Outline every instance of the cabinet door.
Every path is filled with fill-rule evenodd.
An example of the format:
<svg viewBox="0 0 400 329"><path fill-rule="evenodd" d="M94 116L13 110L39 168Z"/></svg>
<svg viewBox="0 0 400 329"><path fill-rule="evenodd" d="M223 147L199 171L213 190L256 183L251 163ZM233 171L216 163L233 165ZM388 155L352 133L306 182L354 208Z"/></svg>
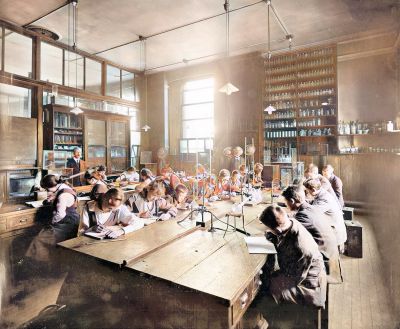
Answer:
<svg viewBox="0 0 400 329"><path fill-rule="evenodd" d="M110 126L110 134L111 156L111 171L115 172L116 171L122 171L126 169L128 165L128 152L127 123L125 122L111 121Z"/></svg>
<svg viewBox="0 0 400 329"><path fill-rule="evenodd" d="M107 121L89 118L87 120L87 143L88 147L87 162L87 166L106 165L107 152L106 131L106 122Z"/></svg>

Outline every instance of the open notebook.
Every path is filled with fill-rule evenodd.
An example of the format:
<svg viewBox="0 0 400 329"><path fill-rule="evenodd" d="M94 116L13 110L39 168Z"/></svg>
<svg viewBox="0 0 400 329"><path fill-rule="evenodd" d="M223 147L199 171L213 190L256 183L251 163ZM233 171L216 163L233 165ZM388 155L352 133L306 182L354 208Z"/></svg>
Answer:
<svg viewBox="0 0 400 329"><path fill-rule="evenodd" d="M244 237L246 243L250 254L276 254L277 252L274 245L270 242L263 236L251 237L253 236L249 237Z"/></svg>

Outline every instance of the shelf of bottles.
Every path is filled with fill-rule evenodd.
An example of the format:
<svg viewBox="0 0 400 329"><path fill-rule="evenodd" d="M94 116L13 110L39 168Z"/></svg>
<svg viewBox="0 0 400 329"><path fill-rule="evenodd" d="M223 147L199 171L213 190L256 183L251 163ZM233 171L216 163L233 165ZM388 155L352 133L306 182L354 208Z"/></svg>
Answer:
<svg viewBox="0 0 400 329"><path fill-rule="evenodd" d="M73 114L54 111L54 148L56 160L56 162L64 162L68 158L72 156L73 150L75 147L79 147L83 153L83 133L82 118Z"/></svg>
<svg viewBox="0 0 400 329"><path fill-rule="evenodd" d="M264 145L264 163L293 163L292 159L296 159L297 152L296 145L296 141L290 140L274 139L276 140L265 140Z"/></svg>
<svg viewBox="0 0 400 329"><path fill-rule="evenodd" d="M370 122L350 121L339 121L338 128L338 136L344 138L339 140L339 152L342 154L358 154L381 153L391 153L400 154L399 139L400 141L400 119L399 122L393 121Z"/></svg>
<svg viewBox="0 0 400 329"><path fill-rule="evenodd" d="M263 159L278 160L287 159L280 154L289 155L294 152L282 151L287 144L286 149L299 148L300 143L322 143L315 138L317 137L325 143L329 144L331 153L336 152L337 146L337 69L337 56L336 45L318 48L306 49L275 56L265 60L265 106L272 105L277 110L271 114L264 113L264 122L265 153L269 153ZM289 159L295 161L297 159Z"/></svg>

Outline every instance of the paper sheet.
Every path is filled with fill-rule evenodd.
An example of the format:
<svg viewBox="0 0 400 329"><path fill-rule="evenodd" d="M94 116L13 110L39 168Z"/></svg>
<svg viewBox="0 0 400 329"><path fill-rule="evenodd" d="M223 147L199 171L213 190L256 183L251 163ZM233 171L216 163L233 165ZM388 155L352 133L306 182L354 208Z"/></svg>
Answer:
<svg viewBox="0 0 400 329"><path fill-rule="evenodd" d="M270 242L263 236L258 236L260 237L244 237L246 243L250 254L276 254L277 252L274 245Z"/></svg>

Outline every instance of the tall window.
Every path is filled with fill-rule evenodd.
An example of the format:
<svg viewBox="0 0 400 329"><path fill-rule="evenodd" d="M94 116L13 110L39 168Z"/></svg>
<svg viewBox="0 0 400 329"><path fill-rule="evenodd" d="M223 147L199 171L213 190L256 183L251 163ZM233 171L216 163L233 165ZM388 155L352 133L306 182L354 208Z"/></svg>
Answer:
<svg viewBox="0 0 400 329"><path fill-rule="evenodd" d="M180 145L180 153L188 153L205 152L205 150L212 147L212 139L214 136L214 78L208 78L206 79L196 80L187 82L184 86L182 98L182 137Z"/></svg>

